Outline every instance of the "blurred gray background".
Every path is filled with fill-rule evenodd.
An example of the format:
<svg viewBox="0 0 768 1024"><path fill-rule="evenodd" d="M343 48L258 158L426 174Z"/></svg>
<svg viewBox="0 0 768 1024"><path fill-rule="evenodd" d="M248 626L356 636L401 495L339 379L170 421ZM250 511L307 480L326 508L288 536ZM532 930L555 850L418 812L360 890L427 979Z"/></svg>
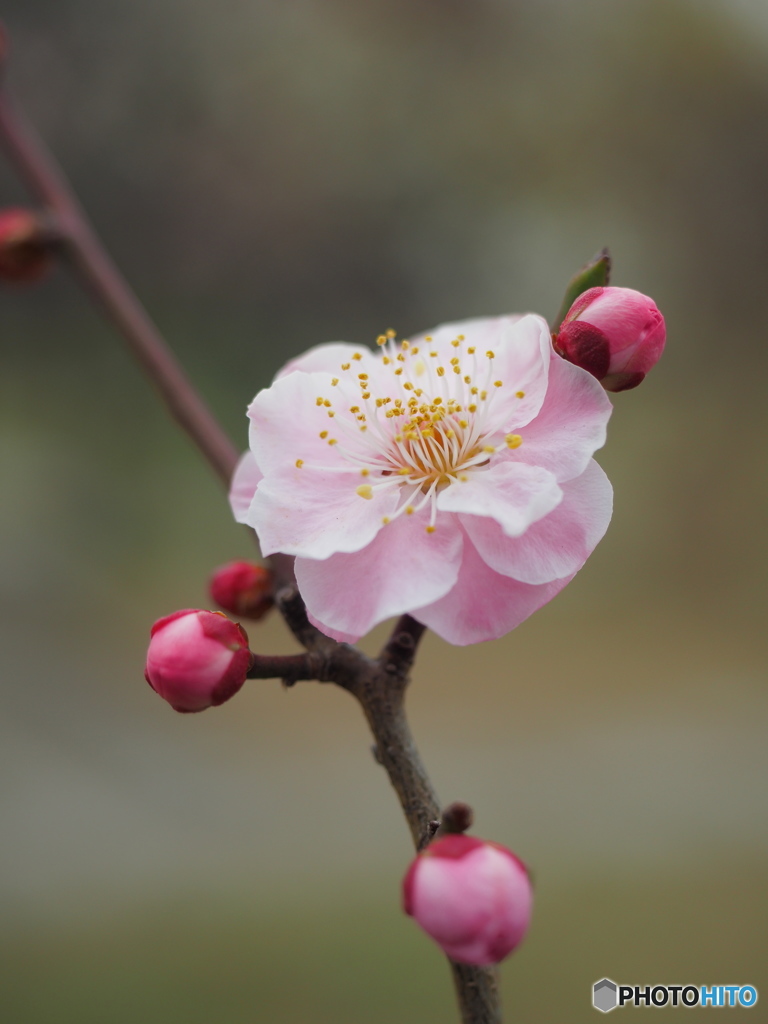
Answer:
<svg viewBox="0 0 768 1024"><path fill-rule="evenodd" d="M614 522L595 555L563 595L502 641L459 650L429 637L417 667L410 701L413 726L442 797L474 804L478 833L511 845L536 871L538 912L528 941L502 970L509 1021L592 1021L591 983L606 975L622 983L752 983L768 998L765 620L768 246L768 8L759 0L536 0L225 1L193 5L175 0L6 0L2 14L12 35L10 86L66 169L104 239L232 436L246 445L245 405L289 356L323 340L369 341L390 325L405 335L451 319L529 309L553 316L569 275L603 244L614 251L614 282L651 293L668 319L668 353L640 390L619 395L602 463L617 489ZM411 856L406 830L354 703L331 687L253 682L230 704L201 716L175 716L142 681L149 624L175 608L206 605L205 580L215 564L254 552L205 465L172 424L111 331L63 268L37 287L3 291L0 379L0 591L1 675L0 1008L9 1024L343 1024L453 1020L452 995L441 955L399 911L399 880ZM271 652L294 649L280 623L250 627L252 646ZM0 201L20 202L25 192L2 162Z"/></svg>

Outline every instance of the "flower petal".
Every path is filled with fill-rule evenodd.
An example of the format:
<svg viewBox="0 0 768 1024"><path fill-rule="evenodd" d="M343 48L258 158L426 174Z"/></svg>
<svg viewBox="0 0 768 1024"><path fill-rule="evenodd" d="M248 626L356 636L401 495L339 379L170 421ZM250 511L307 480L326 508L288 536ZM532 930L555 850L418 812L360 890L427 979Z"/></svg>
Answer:
<svg viewBox="0 0 768 1024"><path fill-rule="evenodd" d="M465 645L498 638L515 628L535 611L553 598L573 577L568 577L537 586L520 582L494 572L483 560L470 541L465 538L461 567L456 584L445 596L431 604L411 611L413 616L448 642L457 645Z"/></svg>
<svg viewBox="0 0 768 1024"><path fill-rule="evenodd" d="M494 353L492 372L486 382L478 382L479 386L488 390L492 404L492 420L500 424L500 429L507 430L525 426L539 413L547 393L552 348L550 331L547 322L539 315L529 314L516 321L507 323ZM496 381L501 381L501 386L496 386Z"/></svg>
<svg viewBox="0 0 768 1024"><path fill-rule="evenodd" d="M507 537L519 537L535 522L550 513L562 501L562 492L553 474L546 470L519 462L504 461L485 469L468 470L456 483L450 484L437 495L437 507L442 512L464 513L474 517L489 517L500 525Z"/></svg>
<svg viewBox="0 0 768 1024"><path fill-rule="evenodd" d="M513 315L492 318L479 318L442 325L428 334L415 338L413 342L438 353L445 362L456 355L460 360L461 373L471 376L473 385L488 393L493 406L493 419L502 431L527 424L537 413L546 394L551 346L551 336L548 325L542 317L533 314ZM459 336L464 336L461 346L452 347ZM503 381L500 388L493 387L497 379ZM494 354L490 361L487 355L488 351ZM468 355L469 347L476 351Z"/></svg>
<svg viewBox="0 0 768 1024"><path fill-rule="evenodd" d="M307 616L310 623L330 638L340 643L354 644L360 637L356 634L347 633L343 631L333 629L322 622L307 609Z"/></svg>
<svg viewBox="0 0 768 1024"><path fill-rule="evenodd" d="M498 345L505 329L523 318L522 314L511 314L499 317L470 318L440 325L432 330L414 337L412 344L424 345L431 344L432 348L444 356L450 356L454 354L452 342L463 335L467 346L481 347L483 352L487 349Z"/></svg>
<svg viewBox="0 0 768 1024"><path fill-rule="evenodd" d="M356 552L371 543L383 526L382 518L393 515L398 501L397 490L372 491L369 499L355 493L362 477L354 470L335 473L309 467L295 468L268 476L260 483L245 519L257 531L263 555L277 552L316 559L325 559L337 552Z"/></svg>
<svg viewBox="0 0 768 1024"><path fill-rule="evenodd" d="M285 364L274 377L276 381L296 371L308 373L323 372L338 376L341 364L349 362L353 365L359 362L362 368L369 369L369 364L378 363L372 351L363 345L356 345L344 342L331 342L317 345Z"/></svg>
<svg viewBox="0 0 768 1024"><path fill-rule="evenodd" d="M296 373L278 379L270 388L259 391L248 410L250 420L249 443L259 467L266 476L295 468L297 460L318 467L351 469L337 445L348 444L348 435L335 420L336 407L340 412L339 418L349 422L348 407L360 397L352 382L341 381L336 385L332 384L333 377L326 373ZM351 437L352 446L358 445L357 438Z"/></svg>
<svg viewBox="0 0 768 1024"><path fill-rule="evenodd" d="M592 460L581 476L562 485L563 500L552 512L536 522L520 537L507 537L494 519L476 515L462 516L462 522L472 542L485 562L495 571L524 583L539 585L571 575L580 569L606 531L612 514L612 487L601 467Z"/></svg>
<svg viewBox="0 0 768 1024"><path fill-rule="evenodd" d="M545 400L536 418L521 431L523 442L514 454L519 460L548 469L562 482L578 476L583 472L595 451L605 443L607 422L612 412L612 405L600 383L588 372L552 353L548 386Z"/></svg>
<svg viewBox="0 0 768 1024"><path fill-rule="evenodd" d="M239 461L232 478L229 496L230 505L236 521L242 523L248 523L247 514L257 486L263 477L262 473L251 451L247 450Z"/></svg>
<svg viewBox="0 0 768 1024"><path fill-rule="evenodd" d="M457 580L463 543L462 533L454 517L448 517L432 534L425 531L426 515L418 514L411 517L400 517L381 529L374 540L365 549L352 554L336 554L322 561L297 557L295 568L299 589L315 624L330 635L358 638L385 619L410 611L413 607L433 602L448 592Z"/></svg>

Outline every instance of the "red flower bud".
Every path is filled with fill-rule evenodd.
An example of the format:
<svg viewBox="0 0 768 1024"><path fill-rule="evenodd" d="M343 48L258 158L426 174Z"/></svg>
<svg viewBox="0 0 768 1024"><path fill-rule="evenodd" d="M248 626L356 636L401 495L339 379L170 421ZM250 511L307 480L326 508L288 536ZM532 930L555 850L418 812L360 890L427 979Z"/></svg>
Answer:
<svg viewBox="0 0 768 1024"><path fill-rule="evenodd" d="M49 268L53 261L49 239L39 216L33 212L20 208L10 208L0 211L0 279L15 282L30 282L39 279Z"/></svg>
<svg viewBox="0 0 768 1024"><path fill-rule="evenodd" d="M562 357L593 374L607 390L616 392L636 387L659 359L664 349L666 334L664 318L651 298L631 289L616 287L595 287L584 292L572 305L555 338L555 348Z"/></svg>
<svg viewBox="0 0 768 1024"><path fill-rule="evenodd" d="M182 610L160 619L152 627L145 672L145 677L150 686L178 712L195 712L224 703L242 687L252 660L245 631L221 613L201 610Z"/></svg>
<svg viewBox="0 0 768 1024"><path fill-rule="evenodd" d="M220 567L213 573L209 582L209 592L213 601L222 608L235 615L256 620L263 618L273 605L272 589L273 585L272 574L262 566L243 561L235 561Z"/></svg>
<svg viewBox="0 0 768 1024"><path fill-rule="evenodd" d="M532 890L526 868L512 852L503 846L461 834L453 834L437 840L428 846L412 863L403 882L404 909L441 947L448 956L460 962L481 965L498 963L511 953L523 939L529 926L532 909Z"/></svg>

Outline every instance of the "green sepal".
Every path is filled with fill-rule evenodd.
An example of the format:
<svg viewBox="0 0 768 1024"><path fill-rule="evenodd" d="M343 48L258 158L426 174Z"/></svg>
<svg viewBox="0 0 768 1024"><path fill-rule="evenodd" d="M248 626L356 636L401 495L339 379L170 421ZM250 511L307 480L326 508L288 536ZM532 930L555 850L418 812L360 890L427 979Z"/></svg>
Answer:
<svg viewBox="0 0 768 1024"><path fill-rule="evenodd" d="M569 310L579 295L594 287L605 287L609 283L611 267L611 257L607 248L603 248L572 278L568 285L558 314L552 325L553 331L557 331L565 318Z"/></svg>

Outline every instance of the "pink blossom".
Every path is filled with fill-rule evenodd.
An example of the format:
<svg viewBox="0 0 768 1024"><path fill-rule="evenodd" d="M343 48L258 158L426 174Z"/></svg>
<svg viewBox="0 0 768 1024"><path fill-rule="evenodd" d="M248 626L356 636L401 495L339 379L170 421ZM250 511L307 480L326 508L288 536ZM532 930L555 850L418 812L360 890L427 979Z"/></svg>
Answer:
<svg viewBox="0 0 768 1024"><path fill-rule="evenodd" d="M449 957L463 963L486 965L500 962L518 946L526 934L531 919L533 894L526 868L512 852L501 845L462 835L447 836L434 842L412 862L403 882L404 909L441 947Z"/></svg>
<svg viewBox="0 0 768 1024"><path fill-rule="evenodd" d="M665 321L652 299L632 289L616 287L595 287L583 293L574 303L565 318L555 339L555 348L565 358L593 374L607 390L616 392L635 388L661 357L666 341Z"/></svg>
<svg viewBox="0 0 768 1024"><path fill-rule="evenodd" d="M603 444L611 405L594 377L553 353L549 328L541 317L532 315L451 323L409 342L380 337L378 351L343 343L320 345L293 361L250 404L250 447L235 473L230 499L237 519L255 528L265 555L280 551L294 556L297 581L312 621L327 635L353 642L384 619L407 612L450 642L463 645L502 636L557 594L581 567L609 525L612 502L611 486L591 455Z"/></svg>
<svg viewBox="0 0 768 1024"><path fill-rule="evenodd" d="M209 582L210 596L217 605L232 614L256 620L263 618L273 605L271 573L264 567L250 562L234 561L221 566L214 571Z"/></svg>
<svg viewBox="0 0 768 1024"><path fill-rule="evenodd" d="M144 676L152 688L178 712L196 712L224 703L243 686L251 660L247 637L243 629L221 613L190 609L176 612L155 622L152 628Z"/></svg>

